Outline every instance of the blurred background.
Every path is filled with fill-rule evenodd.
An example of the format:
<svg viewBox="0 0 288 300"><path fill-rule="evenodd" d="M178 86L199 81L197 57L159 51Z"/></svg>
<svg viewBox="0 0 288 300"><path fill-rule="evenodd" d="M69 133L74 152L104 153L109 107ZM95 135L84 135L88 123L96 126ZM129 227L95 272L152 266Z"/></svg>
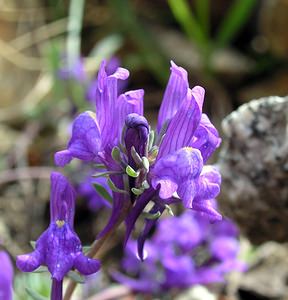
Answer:
<svg viewBox="0 0 288 300"><path fill-rule="evenodd" d="M69 133L69 125L76 114L87 109L94 110L89 91L101 61L105 59L113 66L120 65L130 70L129 81L125 89L143 88L145 92L145 115L152 124L156 123L158 111L169 75L170 60L185 68L189 74L190 86L200 85L206 88L205 112L209 115L220 132L223 118L243 104L253 99L275 95L284 97L288 94L288 0L282 0L133 0L109 0L105 1L79 0L0 0L0 142L0 243L15 258L17 254L30 251L29 241L36 239L49 223L49 175L54 168L53 157L54 153L65 146ZM288 299L287 279L288 275L286 236L276 239L283 244L271 243L273 233L251 244L244 228L242 244L247 261L253 257L253 265L263 268L250 271L245 280L234 277L225 292L217 290L217 297L224 299ZM90 190L80 183L87 171L76 162L64 170L79 190L76 218L76 230L85 244L90 244L110 213L105 204L94 206ZM114 263L120 258L112 252L106 259ZM32 279L18 280L19 290L37 275ZM115 242L114 249L121 249L120 239ZM288 223L283 222L281 229L287 233ZM269 279L270 270L276 281ZM111 282L105 276L106 286ZM288 111L283 110L287 120ZM208 295L198 299L208 299ZM259 226L256 221L252 226Z"/></svg>

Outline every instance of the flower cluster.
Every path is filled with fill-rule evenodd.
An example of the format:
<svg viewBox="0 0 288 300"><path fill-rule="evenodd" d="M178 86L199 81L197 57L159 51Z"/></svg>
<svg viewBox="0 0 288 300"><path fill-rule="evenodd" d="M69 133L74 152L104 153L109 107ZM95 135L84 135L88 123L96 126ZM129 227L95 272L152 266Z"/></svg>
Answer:
<svg viewBox="0 0 288 300"><path fill-rule="evenodd" d="M0 251L0 300L12 300L13 284L13 268L12 263L9 256L8 255L5 251Z"/></svg>
<svg viewBox="0 0 288 300"><path fill-rule="evenodd" d="M73 188L64 176L55 172L51 174L51 187L50 210L50 224L48 228L38 239L36 243L35 250L31 253L18 256L16 263L18 268L24 272L32 272L42 265L47 266L53 280L52 293L56 295L50 299L62 299L62 281L65 275L73 268L77 269L81 274L86 275L92 274L96 272L100 269L100 264L98 260L88 258L83 253L81 243L73 228L75 208L75 192Z"/></svg>
<svg viewBox="0 0 288 300"><path fill-rule="evenodd" d="M245 264L241 262L236 258L239 251L239 243L237 239L238 233L237 229L231 221L225 220L212 224L206 219L189 210L179 217L169 218L165 218L158 223L156 231L151 239L147 240L145 246L145 250L147 257L142 263L137 256L136 243L134 240L129 240L125 252L125 256L122 261L122 267L129 276L115 271L113 275L116 280L128 286L133 290L140 292L146 292L156 294L160 292L166 292L173 288L184 289L196 284L206 284L223 282L226 274L232 271L237 271L241 272L245 270Z"/></svg>
<svg viewBox="0 0 288 300"><path fill-rule="evenodd" d="M97 176L108 176L108 183L113 192L113 206L110 220L99 236L103 236L109 231L124 217L126 224L126 242L139 216L150 201L154 204L138 242L139 256L143 257L143 247L145 239L159 216L171 203L182 202L184 206L206 215L211 221L220 220L222 216L213 208L213 202L220 190L221 176L213 166L204 165L221 142L217 131L206 115L202 113L202 109L204 98L204 89L198 86L190 89L188 84L187 71L171 62L171 74L164 95L158 118L157 130L153 132L143 114L143 103L144 91L140 89L119 94L119 82L124 81L129 77L129 71L123 68L117 68L113 74L107 74L105 61L100 67L95 87L95 98L96 114L89 111L80 114L73 122L72 135L66 149L56 153L55 158L56 165L63 167L75 158L92 163L106 169L105 172L98 172Z"/></svg>

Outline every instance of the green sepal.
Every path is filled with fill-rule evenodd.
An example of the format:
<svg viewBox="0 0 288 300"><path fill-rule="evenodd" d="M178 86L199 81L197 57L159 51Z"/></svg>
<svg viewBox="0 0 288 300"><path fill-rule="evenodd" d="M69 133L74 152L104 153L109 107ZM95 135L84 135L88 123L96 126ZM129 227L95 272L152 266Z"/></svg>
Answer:
<svg viewBox="0 0 288 300"><path fill-rule="evenodd" d="M141 165L142 164L142 160L140 156L137 152L134 146L132 146L131 149L131 155L134 161L137 165Z"/></svg>
<svg viewBox="0 0 288 300"><path fill-rule="evenodd" d="M157 219L161 216L161 212L159 211L153 214L146 212L144 212L142 213L145 218L151 220L155 220Z"/></svg>
<svg viewBox="0 0 288 300"><path fill-rule="evenodd" d="M111 155L114 161L117 162L121 162L121 157L120 153L121 154L120 150L118 146L114 146L111 152Z"/></svg>
<svg viewBox="0 0 288 300"><path fill-rule="evenodd" d="M101 197L105 199L111 203L113 203L113 200L111 196L108 192L101 184L95 183L93 185L96 191Z"/></svg>
<svg viewBox="0 0 288 300"><path fill-rule="evenodd" d="M149 167L150 167L148 158L144 156L143 158L142 156L142 162L143 166L146 170L148 172L149 171Z"/></svg>
<svg viewBox="0 0 288 300"><path fill-rule="evenodd" d="M129 175L131 177L136 178L138 177L140 173L139 172L134 170L131 166L127 165L126 170L127 175Z"/></svg>
<svg viewBox="0 0 288 300"><path fill-rule="evenodd" d="M128 192L124 190L122 190L116 187L112 180L109 178L108 178L107 182L109 187L110 187L111 190L115 192L124 194L128 194Z"/></svg>
<svg viewBox="0 0 288 300"><path fill-rule="evenodd" d="M137 196L141 195L144 191L145 190L141 188L139 189L133 187L131 190L133 194L135 194Z"/></svg>
<svg viewBox="0 0 288 300"><path fill-rule="evenodd" d="M158 154L159 150L159 147L155 145L150 149L149 154L149 158L153 159L152 160L156 158Z"/></svg>
<svg viewBox="0 0 288 300"><path fill-rule="evenodd" d="M144 180L142 183L142 188L145 189L151 188L150 187L150 186L147 180Z"/></svg>
<svg viewBox="0 0 288 300"><path fill-rule="evenodd" d="M148 140L148 150L150 150L153 146L155 137L155 133L154 130L150 130Z"/></svg>

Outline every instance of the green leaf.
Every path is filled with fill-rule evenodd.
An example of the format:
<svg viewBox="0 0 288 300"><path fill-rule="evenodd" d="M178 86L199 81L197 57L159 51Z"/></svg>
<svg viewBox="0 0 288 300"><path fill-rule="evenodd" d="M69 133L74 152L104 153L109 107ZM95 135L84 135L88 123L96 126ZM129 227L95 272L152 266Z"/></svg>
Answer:
<svg viewBox="0 0 288 300"><path fill-rule="evenodd" d="M111 203L113 202L113 200L111 196L108 192L101 184L95 183L93 185L96 191L101 197L105 199Z"/></svg>
<svg viewBox="0 0 288 300"><path fill-rule="evenodd" d="M131 177L136 178L138 177L140 173L139 172L134 170L131 166L127 165L126 170L127 175L129 175Z"/></svg>
<svg viewBox="0 0 288 300"><path fill-rule="evenodd" d="M119 28L115 29L124 33L124 37L129 36L129 37L137 47L141 56L143 64L145 64L145 67L149 68L153 74L160 82L164 84L169 76L168 71L167 64L167 60L157 40L152 33L145 24L142 24L135 11L134 6L135 1L125 0L110 0L106 2L108 2L110 6L111 10L114 14L113 20L119 24Z"/></svg>
<svg viewBox="0 0 288 300"><path fill-rule="evenodd" d="M196 0L195 2L195 6L197 18L199 23L202 28L203 31L207 37L209 36L210 32L210 19L209 21L210 15L210 0Z"/></svg>
<svg viewBox="0 0 288 300"><path fill-rule="evenodd" d="M76 282L81 284L85 283L85 278L77 272L75 271L69 271L67 275L69 278Z"/></svg>
<svg viewBox="0 0 288 300"><path fill-rule="evenodd" d="M219 27L218 32L216 38L216 47L225 47L233 38L245 23L249 17L251 13L253 8L257 2L256 0L235 0L224 19Z"/></svg>
<svg viewBox="0 0 288 300"><path fill-rule="evenodd" d="M199 47L205 48L208 46L208 42L209 42L205 34L205 33L196 19L191 10L189 4L187 0L168 0L168 3L173 14L175 18L179 23L188 36L189 37L197 43Z"/></svg>
<svg viewBox="0 0 288 300"><path fill-rule="evenodd" d="M108 185L112 191L124 194L128 194L128 192L124 190L122 190L116 187L112 180L109 178L107 181Z"/></svg>
<svg viewBox="0 0 288 300"><path fill-rule="evenodd" d="M31 298L32 296L32 299L37 300L48 300L48 298L44 297L36 292L30 288L26 287L26 291Z"/></svg>

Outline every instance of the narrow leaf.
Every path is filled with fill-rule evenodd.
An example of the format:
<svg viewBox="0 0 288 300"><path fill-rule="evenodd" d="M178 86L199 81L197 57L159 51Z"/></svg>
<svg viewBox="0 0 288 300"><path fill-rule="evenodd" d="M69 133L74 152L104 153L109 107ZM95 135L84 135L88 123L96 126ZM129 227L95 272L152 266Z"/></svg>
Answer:
<svg viewBox="0 0 288 300"><path fill-rule="evenodd" d="M92 177L96 178L101 177L108 177L110 175L120 175L123 173L116 171L107 171L105 172L101 172L93 174Z"/></svg>
<svg viewBox="0 0 288 300"><path fill-rule="evenodd" d="M96 183L93 184L93 185L96 191L101 197L105 199L111 203L113 202L113 200L111 196L107 190L100 184Z"/></svg>
<svg viewBox="0 0 288 300"><path fill-rule="evenodd" d="M187 0L168 0L168 3L173 14L175 18L179 23L188 36L192 39L201 47L207 47L208 42L207 38L200 25L193 14L190 8L189 4Z"/></svg>
<svg viewBox="0 0 288 300"><path fill-rule="evenodd" d="M241 28L245 23L249 17L251 13L253 8L257 2L256 0L235 0L221 24L218 30L216 38L216 45L219 47L223 47L227 45L234 37Z"/></svg>
<svg viewBox="0 0 288 300"><path fill-rule="evenodd" d="M208 37L210 32L210 23L209 16L210 18L209 12L210 14L210 10L209 3L210 5L210 0L196 0L195 5L197 16L197 18L202 29L206 36Z"/></svg>

